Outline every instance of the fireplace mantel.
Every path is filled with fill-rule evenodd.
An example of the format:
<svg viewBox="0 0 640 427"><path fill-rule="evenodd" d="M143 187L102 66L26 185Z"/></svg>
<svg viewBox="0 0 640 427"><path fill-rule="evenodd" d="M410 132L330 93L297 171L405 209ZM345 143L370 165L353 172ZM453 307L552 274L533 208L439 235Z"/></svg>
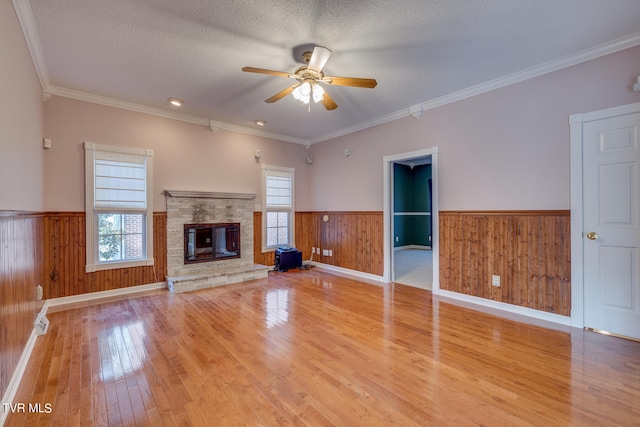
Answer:
<svg viewBox="0 0 640 427"><path fill-rule="evenodd" d="M171 197L192 198L200 198L223 199L235 199L250 200L256 198L256 193L235 193L213 192L193 191L171 190L165 190L165 194Z"/></svg>

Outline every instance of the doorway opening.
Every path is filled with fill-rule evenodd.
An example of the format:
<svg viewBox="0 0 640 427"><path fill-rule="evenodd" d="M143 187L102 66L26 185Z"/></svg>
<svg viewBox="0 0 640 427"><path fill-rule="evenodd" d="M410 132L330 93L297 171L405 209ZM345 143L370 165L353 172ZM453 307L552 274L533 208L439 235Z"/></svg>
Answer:
<svg viewBox="0 0 640 427"><path fill-rule="evenodd" d="M432 280L432 247L431 198L432 176L431 155L406 161L393 162L392 189L392 207L393 217L392 234L393 250L392 281L403 284L431 290Z"/></svg>
<svg viewBox="0 0 640 427"><path fill-rule="evenodd" d="M439 283L437 229L438 225L437 190L437 147L434 148L391 156L385 156L383 160L384 172L384 277L387 282L395 282L421 288L428 289L435 293L439 291Z"/></svg>

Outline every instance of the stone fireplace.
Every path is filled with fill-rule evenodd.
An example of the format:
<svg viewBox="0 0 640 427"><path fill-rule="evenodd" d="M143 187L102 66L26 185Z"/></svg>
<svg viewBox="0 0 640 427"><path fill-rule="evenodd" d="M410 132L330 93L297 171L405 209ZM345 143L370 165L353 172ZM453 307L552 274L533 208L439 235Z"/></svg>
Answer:
<svg viewBox="0 0 640 427"><path fill-rule="evenodd" d="M171 292L183 292L257 279L267 277L269 268L263 265L253 264L253 215L255 194L181 191L166 190L167 211L167 286ZM197 232L208 228L216 230L229 228L237 232L238 248L225 247L224 252L230 252L235 248L238 256L214 256L206 260L202 258L197 262L189 262L189 249L193 255L198 245L202 253L216 250L216 232L211 230L208 238L205 231ZM223 243L218 243L218 250ZM211 243L210 249L206 246Z"/></svg>

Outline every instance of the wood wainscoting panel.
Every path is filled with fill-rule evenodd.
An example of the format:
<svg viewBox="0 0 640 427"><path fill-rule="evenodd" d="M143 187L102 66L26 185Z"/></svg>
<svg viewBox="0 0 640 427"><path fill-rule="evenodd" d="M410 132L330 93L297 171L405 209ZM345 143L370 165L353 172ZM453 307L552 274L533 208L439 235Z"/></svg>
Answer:
<svg viewBox="0 0 640 427"><path fill-rule="evenodd" d="M153 227L154 255L154 266L135 267L106 270L85 274L86 232L84 212L56 212L44 214L44 257L43 278L44 298L47 299L116 289L161 282L165 280L167 270L166 255L166 212L161 212L154 213Z"/></svg>
<svg viewBox="0 0 640 427"><path fill-rule="evenodd" d="M313 254L313 261L362 272L378 275L383 275L383 212L375 212L354 211L346 212L331 211L317 212L302 212L295 212L295 246L302 252L303 260L312 259L311 247L330 250L332 255ZM254 262L266 265L273 265L274 252L262 252L262 212L254 212ZM322 221L326 214L328 221Z"/></svg>
<svg viewBox="0 0 640 427"><path fill-rule="evenodd" d="M305 250L310 253L311 247L320 248L321 254L314 254L313 259L322 263L357 271L382 276L384 268L383 243L383 212L355 211L328 211L324 212L301 212L300 216L309 216L310 234L302 230L304 236L310 238L307 242L303 239L299 240L304 246ZM331 256L324 255L324 250L331 250ZM329 219L324 221L325 216Z"/></svg>
<svg viewBox="0 0 640 427"><path fill-rule="evenodd" d="M312 258L311 248L319 246L321 241L320 234L320 227L321 217L314 215L310 212L296 212L296 226L295 231L296 247L303 253L303 260L313 259L315 261L319 260L318 255L314 253Z"/></svg>
<svg viewBox="0 0 640 427"><path fill-rule="evenodd" d="M440 288L442 289L567 316L570 315L571 300L570 251L570 211L505 211L475 212L441 211L439 215L440 229ZM501 287L492 286L492 275L500 275Z"/></svg>
<svg viewBox="0 0 640 427"><path fill-rule="evenodd" d="M43 218L40 214L5 213L0 212L0 397L4 395L32 332L35 319L37 314L36 295L36 286L41 283L41 269L43 259L42 232Z"/></svg>
<svg viewBox="0 0 640 427"><path fill-rule="evenodd" d="M254 230L253 234L254 238L254 263L269 266L274 266L274 252L272 251L262 252L262 212L258 211L254 211L253 220L253 226Z"/></svg>

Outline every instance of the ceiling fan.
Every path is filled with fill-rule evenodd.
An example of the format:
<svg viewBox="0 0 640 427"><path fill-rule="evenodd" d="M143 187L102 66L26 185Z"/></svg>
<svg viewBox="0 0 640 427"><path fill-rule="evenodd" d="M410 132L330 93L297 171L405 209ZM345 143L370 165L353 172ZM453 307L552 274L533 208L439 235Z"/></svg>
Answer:
<svg viewBox="0 0 640 427"><path fill-rule="evenodd" d="M244 67L241 71L264 74L295 79L297 83L277 93L264 101L268 103L273 103L281 99L290 94L296 99L305 104L310 105L310 101L321 102L327 110L333 110L337 108L337 104L329 95L319 83L340 86L348 86L366 88L374 88L377 84L376 79L347 77L325 76L322 70L333 52L325 47L315 46L312 52L308 51L303 53L302 57L306 65L301 66L291 73L251 67Z"/></svg>

